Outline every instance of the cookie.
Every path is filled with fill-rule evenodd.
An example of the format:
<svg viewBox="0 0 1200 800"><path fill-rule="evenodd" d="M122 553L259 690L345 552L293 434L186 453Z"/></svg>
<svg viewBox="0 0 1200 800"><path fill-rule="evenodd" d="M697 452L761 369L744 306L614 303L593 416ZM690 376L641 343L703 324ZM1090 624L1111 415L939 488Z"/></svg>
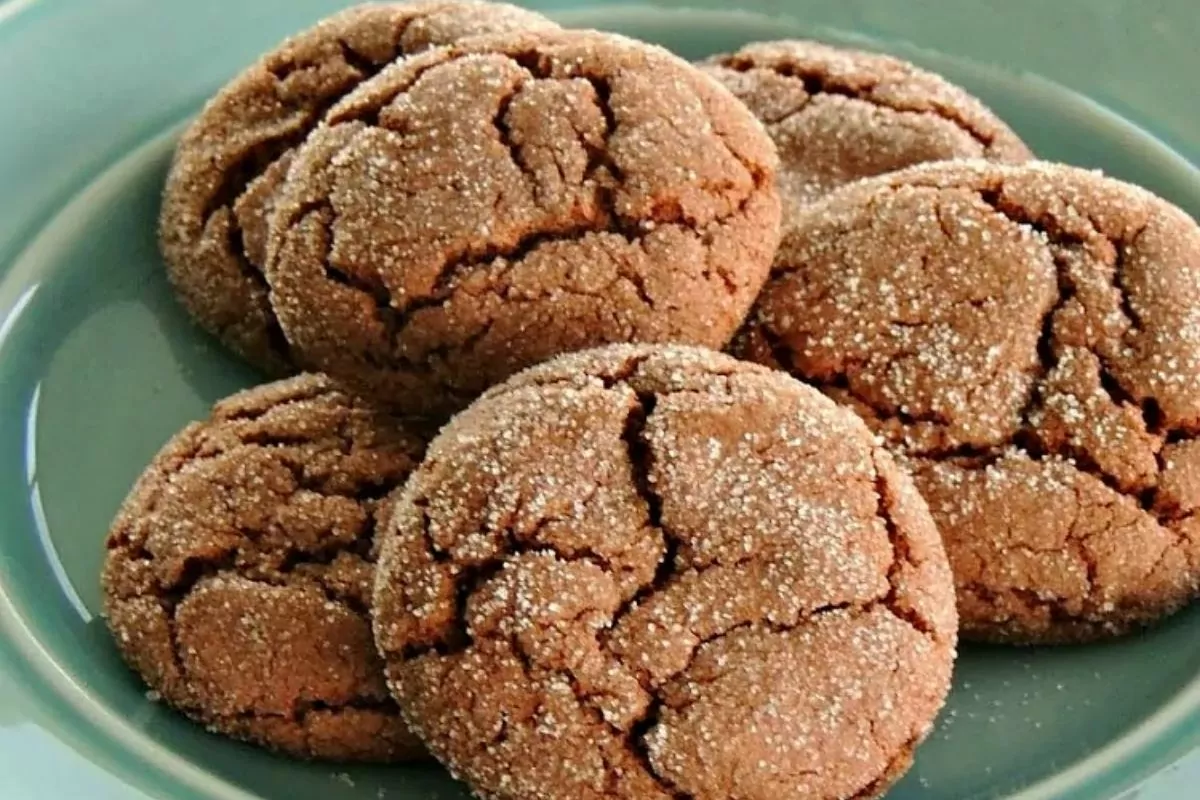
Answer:
<svg viewBox="0 0 1200 800"><path fill-rule="evenodd" d="M679 341L721 348L740 324L769 268L778 239L779 201L774 184L775 150L761 126L727 90L663 49L613 35L567 31L481 38L398 62L333 108L292 164L273 219L267 271L272 301L292 349L300 358L409 413L436 414L464 406L490 385L548 356L614 341Z"/></svg>
<svg viewBox="0 0 1200 800"><path fill-rule="evenodd" d="M268 287L262 275L268 213L294 151L333 103L394 59L476 34L521 28L546 29L557 27L540 16L513 6L462 0L362 5L343 11L280 45L234 79L211 100L182 137L166 184L160 223L160 241L169 276L187 310L199 324L251 362L275 375L295 372L295 366L268 299Z"/></svg>
<svg viewBox="0 0 1200 800"><path fill-rule="evenodd" d="M785 221L794 210L843 184L929 161L976 157L1005 162L1021 162L1031 158L1030 152L1010 128L974 97L937 75L902 60L875 53L838 48L810 41L780 41L748 45L735 53L717 56L704 63L704 68L737 95L765 125L778 148L781 162L778 180L786 208Z"/></svg>
<svg viewBox="0 0 1200 800"><path fill-rule="evenodd" d="M1004 166L977 161L923 166L842 189L796 216L740 351L757 361L779 365L851 405L908 460L945 539L957 584L964 637L996 641L1042 643L1087 640L1119 634L1170 614L1196 596L1200 581L1200 486L1192 477L1200 461L1200 229L1185 213L1142 189L1081 169L1040 163Z"/></svg>
<svg viewBox="0 0 1200 800"><path fill-rule="evenodd" d="M391 687L410 723L436 756L484 798L693 798L873 798L905 771L948 690L956 636L953 584L936 529L911 483L856 416L787 376L701 349L672 346L617 345L558 358L497 386L446 426L398 499L391 523L383 530L375 596L375 631Z"/></svg>
<svg viewBox="0 0 1200 800"><path fill-rule="evenodd" d="M304 758L390 761L424 756L387 692L367 617L374 564L373 533L388 509L382 498L405 478L422 454L424 431L369 409L320 376L304 375L235 395L217 404L209 420L190 425L165 446L137 483L116 518L108 538L103 583L107 619L121 653L155 695L212 730Z"/></svg>

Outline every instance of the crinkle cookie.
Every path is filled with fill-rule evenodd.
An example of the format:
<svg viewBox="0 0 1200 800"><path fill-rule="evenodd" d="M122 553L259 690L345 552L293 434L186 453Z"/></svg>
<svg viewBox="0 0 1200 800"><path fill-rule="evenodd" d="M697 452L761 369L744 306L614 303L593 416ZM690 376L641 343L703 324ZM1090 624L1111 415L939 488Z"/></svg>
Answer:
<svg viewBox="0 0 1200 800"><path fill-rule="evenodd" d="M387 761L424 757L423 749L404 724L387 691L367 618L374 567L373 532L386 521L384 497L405 478L422 454L425 431L367 408L321 376L305 375L243 392L217 404L209 420L190 425L164 447L130 493L109 534L103 580L107 620L123 657L163 701L216 731L304 758Z"/></svg>
<svg viewBox="0 0 1200 800"><path fill-rule="evenodd" d="M749 45L734 53L713 57L701 66L732 90L766 126L780 153L779 185L785 202L785 225L795 209L848 182L929 161L975 157L1004 162L1019 162L1032 158L1028 150L1010 128L974 97L937 75L893 57L869 52L838 48L810 41L779 41Z"/></svg>
<svg viewBox="0 0 1200 800"><path fill-rule="evenodd" d="M1081 169L1041 163L1005 167L978 161L927 165L844 188L798 215L740 346L742 355L783 367L857 410L908 462L944 537L956 580L965 637L1024 643L1078 641L1116 635L1168 615L1196 597L1200 584L1200 347L1200 228L1184 212L1140 188Z"/></svg>
<svg viewBox="0 0 1200 800"><path fill-rule="evenodd" d="M557 26L538 15L510 5L462 0L434 0L430 2L369 4L352 7L287 40L243 72L211 99L180 141L165 189L160 226L160 241L169 276L186 308L199 324L255 365L276 375L295 371L294 361L268 300L268 288L262 274L269 212L294 150L317 125L324 112L340 98L395 59L472 35L519 29L553 29Z"/></svg>
<svg viewBox="0 0 1200 800"><path fill-rule="evenodd" d="M462 408L490 385L546 357L608 342L670 340L723 348L742 321L765 277L778 242L779 206L773 145L753 116L719 84L661 48L595 31L483 37L398 62L338 104L294 159L273 218L267 271L273 306L297 357L408 413L434 414Z"/></svg>
<svg viewBox="0 0 1200 800"><path fill-rule="evenodd" d="M784 374L694 348L620 345L557 358L494 388L446 427L406 486L382 537L375 597L375 631L392 689L412 726L438 758L483 797L510 800L868 798L877 797L906 770L947 693L957 634L952 579L935 527L911 481L854 415Z"/></svg>

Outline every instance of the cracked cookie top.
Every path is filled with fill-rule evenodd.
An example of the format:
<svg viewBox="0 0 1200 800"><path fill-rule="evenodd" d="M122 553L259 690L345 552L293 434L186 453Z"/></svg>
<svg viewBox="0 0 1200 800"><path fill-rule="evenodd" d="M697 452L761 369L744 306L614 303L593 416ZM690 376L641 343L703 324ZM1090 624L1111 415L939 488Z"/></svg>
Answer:
<svg viewBox="0 0 1200 800"><path fill-rule="evenodd" d="M488 393L445 427L399 497L382 539L375 593L375 631L392 689L412 727L437 757L485 798L592 798L874 798L906 770L948 690L956 633L953 586L942 547L923 501L859 419L790 377L710 351L676 346L618 345L562 357L521 373Z"/></svg>
<svg viewBox="0 0 1200 800"><path fill-rule="evenodd" d="M382 498L401 483L422 455L425 432L363 406L322 376L304 375L235 395L217 404L209 421L190 425L163 448L128 496L109 533L103 579L107 619L119 649L155 695L214 730L303 757L345 760L397 760L424 755L388 694L367 618L374 567L373 532L387 509Z"/></svg>
<svg viewBox="0 0 1200 800"><path fill-rule="evenodd" d="M165 187L159 237L170 277L187 309L201 325L257 366L279 375L295 370L292 359L269 303L263 275L268 216L294 150L336 101L394 59L473 35L520 29L553 29L558 27L537 14L509 5L461 0L435 0L415 3L366 4L345 10L281 44L229 83L207 105L182 137Z"/></svg>
<svg viewBox="0 0 1200 800"><path fill-rule="evenodd" d="M846 183L928 161L978 157L1005 162L1020 162L1031 158L1030 152L1012 131L977 99L944 79L904 61L880 54L832 47L817 42L794 40L751 44L734 53L712 57L701 66L728 87L766 126L780 154L779 186L786 206L785 225L793 210Z"/></svg>
<svg viewBox="0 0 1200 800"><path fill-rule="evenodd" d="M1195 436L1200 430L1200 229L1184 212L1141 189L1082 169L1039 163L1011 167L975 161L922 166L845 188L797 215L738 350L754 360L781 366L854 408L907 459L942 531L957 581L964 636L1004 641L1043 642L1087 639L1116 634L1166 615L1192 598L1200 587L1200 489L1189 477L1200 465Z"/></svg>
<svg viewBox="0 0 1200 800"><path fill-rule="evenodd" d="M294 159L273 217L267 272L274 307L297 357L411 413L440 413L462 407L490 385L547 356L615 341L676 341L723 347L744 316L766 274L778 240L779 200L774 184L775 150L759 123L719 84L662 49L613 35L584 31L482 37L397 62L339 103Z"/></svg>

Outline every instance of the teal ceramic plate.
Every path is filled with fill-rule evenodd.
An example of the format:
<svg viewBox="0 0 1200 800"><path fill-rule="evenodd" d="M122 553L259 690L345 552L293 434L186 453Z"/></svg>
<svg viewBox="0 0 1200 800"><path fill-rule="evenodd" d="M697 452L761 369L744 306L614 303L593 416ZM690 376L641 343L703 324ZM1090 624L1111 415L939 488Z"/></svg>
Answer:
<svg viewBox="0 0 1200 800"><path fill-rule="evenodd" d="M165 438L220 397L257 379L192 328L169 294L153 238L159 190L179 126L220 83L260 51L337 7L337 0L107 0L0 0L0 497L0 796L17 800L32 798L464 798L466 794L434 767L381 769L298 765L210 735L151 702L118 660L100 618L97 576L106 526L134 477ZM1093 166L1141 183L1200 215L1200 135L1200 97L1191 81L1199 72L1200 6L1191 0L1010 2L746 2L750 10L724 11L725 2L693 1L709 11L549 4L566 22L609 28L661 42L692 58L757 38L809 35L891 49L943 72L985 98L1042 156ZM1200 759L1186 756L1200 741L1200 609L1192 609L1152 632L1103 646L1056 650L963 649L952 699L911 774L889 796L894 800L1109 798L1130 790L1149 800L1197 797Z"/></svg>

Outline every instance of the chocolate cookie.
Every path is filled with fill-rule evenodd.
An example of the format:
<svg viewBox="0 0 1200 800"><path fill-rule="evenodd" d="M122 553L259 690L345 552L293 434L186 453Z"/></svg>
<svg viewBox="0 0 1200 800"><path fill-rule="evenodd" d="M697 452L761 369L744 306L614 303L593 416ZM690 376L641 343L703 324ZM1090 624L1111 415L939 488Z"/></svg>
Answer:
<svg viewBox="0 0 1200 800"><path fill-rule="evenodd" d="M555 359L493 389L445 428L400 496L382 541L375 597L375 632L393 692L429 749L483 798L761 799L877 797L906 769L948 690L956 633L952 580L936 530L912 484L854 415L786 376L709 351L680 347L618 345Z"/></svg>
<svg viewBox="0 0 1200 800"><path fill-rule="evenodd" d="M956 577L964 634L970 638L1018 642L1072 642L1117 634L1169 614L1193 598L1200 588L1200 488L1194 477L1200 458L1200 229L1185 213L1142 189L1080 169L1032 162L1024 167L945 161L844 188L796 216L742 346L743 355L782 366L851 405L909 461L943 535Z"/></svg>
<svg viewBox="0 0 1200 800"><path fill-rule="evenodd" d="M810 41L781 41L749 45L733 54L717 56L705 63L704 68L733 91L763 122L778 148L780 156L779 186L786 206L784 220L789 219L791 211L846 183L928 161L976 157L1005 162L1026 161L1032 154L1011 130L977 99L940 77L901 60L875 53L837 48Z"/></svg>
<svg viewBox="0 0 1200 800"><path fill-rule="evenodd" d="M512 6L461 0L361 5L338 14L285 42L238 76L210 101L181 139L166 186L160 225L161 245L170 277L187 309L203 327L256 365L278 375L294 371L293 361L267 298L267 285L262 275L268 214L293 152L334 102L396 58L477 34L522 28L551 29L557 27L538 15Z"/></svg>
<svg viewBox="0 0 1200 800"><path fill-rule="evenodd" d="M408 475L423 451L421 432L363 406L320 376L304 375L239 394L217 404L209 421L190 425L165 446L132 490L109 533L103 581L108 622L123 656L162 700L216 731L302 757L347 760L398 760L424 755L389 697L367 619L374 558L372 536L388 507L381 499Z"/></svg>
<svg viewBox="0 0 1200 800"><path fill-rule="evenodd" d="M605 33L566 32L481 38L398 62L336 106L294 159L274 217L267 272L273 304L292 347L302 360L352 382L406 412L433 413L462 407L492 383L551 355L613 341L681 341L721 347L740 324L767 272L778 240L779 202L774 184L775 150L757 121L720 85L662 49Z"/></svg>

